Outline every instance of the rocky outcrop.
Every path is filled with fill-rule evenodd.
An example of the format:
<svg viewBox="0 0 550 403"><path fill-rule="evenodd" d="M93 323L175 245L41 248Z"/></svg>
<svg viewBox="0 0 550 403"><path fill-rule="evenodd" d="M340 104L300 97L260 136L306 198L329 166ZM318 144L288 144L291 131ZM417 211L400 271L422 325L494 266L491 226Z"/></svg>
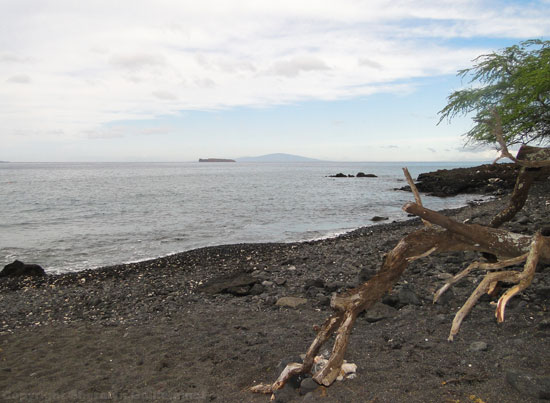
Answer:
<svg viewBox="0 0 550 403"><path fill-rule="evenodd" d="M14 262L7 265L4 268L0 273L0 277L5 277L28 276L45 276L46 274L43 268L36 264L26 264L16 259Z"/></svg>
<svg viewBox="0 0 550 403"><path fill-rule="evenodd" d="M417 179L417 187L419 191L442 197L453 196L462 193L474 193L491 194L500 190L505 191L513 189L519 168L514 164L487 164L471 168L460 168L448 170L438 170L434 172L420 174Z"/></svg>
<svg viewBox="0 0 550 403"><path fill-rule="evenodd" d="M329 175L329 177L334 178L342 178L353 177L353 175L347 175L343 173L338 173L334 175Z"/></svg>
<svg viewBox="0 0 550 403"><path fill-rule="evenodd" d="M358 172L357 175L350 174L338 173L334 175L329 175L329 177L334 178L351 178L355 177L360 178L375 178L378 176L374 174L366 174L363 172Z"/></svg>

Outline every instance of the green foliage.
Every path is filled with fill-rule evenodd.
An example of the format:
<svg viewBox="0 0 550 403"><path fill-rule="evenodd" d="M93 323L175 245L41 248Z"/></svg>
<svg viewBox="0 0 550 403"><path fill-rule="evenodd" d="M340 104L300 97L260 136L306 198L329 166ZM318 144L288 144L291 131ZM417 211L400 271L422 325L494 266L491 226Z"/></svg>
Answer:
<svg viewBox="0 0 550 403"><path fill-rule="evenodd" d="M440 112L440 122L445 119L450 120L456 116L474 113L474 127L465 134L468 143L492 144L496 141L492 133L492 123L495 109L501 117L504 136L508 145L535 143L541 145L550 143L550 41L536 40L528 40L494 53L480 56L474 60L474 67L458 71L458 76L469 79L470 84L478 83L482 85L473 85L469 88L453 92L448 98L448 104Z"/></svg>

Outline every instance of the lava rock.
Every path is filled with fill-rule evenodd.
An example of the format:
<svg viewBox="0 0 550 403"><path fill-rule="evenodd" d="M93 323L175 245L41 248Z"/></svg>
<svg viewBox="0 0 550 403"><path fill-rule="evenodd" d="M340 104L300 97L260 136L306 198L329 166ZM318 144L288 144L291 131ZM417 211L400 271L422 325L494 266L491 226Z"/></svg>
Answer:
<svg viewBox="0 0 550 403"><path fill-rule="evenodd" d="M370 308L365 312L365 318L368 322L373 323L378 321L396 316L397 310L385 304L379 302L376 303Z"/></svg>
<svg viewBox="0 0 550 403"><path fill-rule="evenodd" d="M399 291L397 295L398 297L399 302L402 306L407 305L421 305L421 302L419 298L414 292L411 288L403 286Z"/></svg>
<svg viewBox="0 0 550 403"><path fill-rule="evenodd" d="M363 172L358 172L356 176L357 177L375 178L377 177L377 175L371 174L366 174Z"/></svg>
<svg viewBox="0 0 550 403"><path fill-rule="evenodd" d="M375 222L384 221L390 219L387 217L377 216L373 216L371 219L371 221Z"/></svg>
<svg viewBox="0 0 550 403"><path fill-rule="evenodd" d="M36 264L26 264L16 259L15 261L5 266L0 273L0 277L4 277L29 276L45 276L46 274L43 268Z"/></svg>
<svg viewBox="0 0 550 403"><path fill-rule="evenodd" d="M265 290L265 288L262 284L256 283L250 289L249 294L252 295L258 295L262 294Z"/></svg>
<svg viewBox="0 0 550 403"><path fill-rule="evenodd" d="M317 297L319 305L324 306L330 306L330 302L331 300L329 297L322 294L320 296L318 293Z"/></svg>
<svg viewBox="0 0 550 403"><path fill-rule="evenodd" d="M323 280L320 278L316 278L314 279L307 279L305 282L304 288L307 289L314 287L319 288L324 288L325 284Z"/></svg>
<svg viewBox="0 0 550 403"><path fill-rule="evenodd" d="M507 370L505 377L507 382L518 392L523 395L540 399L550 400L550 376L535 376L519 370Z"/></svg>
<svg viewBox="0 0 550 403"><path fill-rule="evenodd" d="M284 278L277 278L273 281L279 286L283 286L286 282L287 280Z"/></svg>
<svg viewBox="0 0 550 403"><path fill-rule="evenodd" d="M435 172L423 173L418 176L416 186L420 192L425 192L431 195L442 197L453 196L462 193L490 193L502 189L511 190L515 184L518 168L515 164L487 164L471 168L460 168L448 170L439 170ZM491 183L488 179L492 179Z"/></svg>
<svg viewBox="0 0 550 403"><path fill-rule="evenodd" d="M382 303L391 307L398 309L401 307L399 302L399 298L394 294L388 294L384 296L382 300Z"/></svg>
<svg viewBox="0 0 550 403"><path fill-rule="evenodd" d="M247 273L233 273L233 274L221 276L210 280L200 287L199 286L199 291L209 294L227 293L240 296L249 294L251 286L252 286L258 282L258 279Z"/></svg>
<svg viewBox="0 0 550 403"><path fill-rule="evenodd" d="M311 378L309 377L304 379L303 379L300 384L300 395L305 395L310 392L312 392L318 388L319 386L320 385Z"/></svg>
<svg viewBox="0 0 550 403"><path fill-rule="evenodd" d="M530 223L531 222L529 218L525 216L521 217L516 222L521 225L526 225Z"/></svg>
<svg viewBox="0 0 550 403"><path fill-rule="evenodd" d="M325 284L325 290L330 293L335 292L340 288L341 284L338 282L332 282Z"/></svg>
<svg viewBox="0 0 550 403"><path fill-rule="evenodd" d="M229 287L223 291L234 296L245 296L250 295L251 286L236 286L234 287Z"/></svg>

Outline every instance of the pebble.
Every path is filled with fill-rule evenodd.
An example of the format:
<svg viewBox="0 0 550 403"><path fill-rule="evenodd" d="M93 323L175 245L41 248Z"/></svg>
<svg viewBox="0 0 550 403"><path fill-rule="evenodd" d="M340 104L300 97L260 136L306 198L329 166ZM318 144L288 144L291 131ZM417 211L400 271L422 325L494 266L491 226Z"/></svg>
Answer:
<svg viewBox="0 0 550 403"><path fill-rule="evenodd" d="M261 283L264 287L269 287L273 286L274 283L275 282L266 280Z"/></svg>
<svg viewBox="0 0 550 403"><path fill-rule="evenodd" d="M251 288L249 292L252 295L258 295L262 294L265 290L265 288L262 284L256 283Z"/></svg>
<svg viewBox="0 0 550 403"><path fill-rule="evenodd" d="M527 225L530 221L531 220L527 217L524 216L520 218L517 221L517 223L523 225Z"/></svg>
<svg viewBox="0 0 550 403"><path fill-rule="evenodd" d="M273 281L279 286L283 286L286 282L287 280L283 278L277 278Z"/></svg>
<svg viewBox="0 0 550 403"><path fill-rule="evenodd" d="M330 282L325 285L325 290L328 292L336 292L341 285L339 282Z"/></svg>
<svg viewBox="0 0 550 403"><path fill-rule="evenodd" d="M307 289L314 287L319 288L324 288L325 284L323 280L320 278L316 278L314 279L307 279L305 282L304 288Z"/></svg>
<svg viewBox="0 0 550 403"><path fill-rule="evenodd" d="M329 306L331 301L329 297L324 295L325 294L317 294L317 299L320 305L323 306Z"/></svg>
<svg viewBox="0 0 550 403"><path fill-rule="evenodd" d="M488 350L488 344L485 342L481 341L478 341L471 343L469 347L469 351L477 352L486 351Z"/></svg>

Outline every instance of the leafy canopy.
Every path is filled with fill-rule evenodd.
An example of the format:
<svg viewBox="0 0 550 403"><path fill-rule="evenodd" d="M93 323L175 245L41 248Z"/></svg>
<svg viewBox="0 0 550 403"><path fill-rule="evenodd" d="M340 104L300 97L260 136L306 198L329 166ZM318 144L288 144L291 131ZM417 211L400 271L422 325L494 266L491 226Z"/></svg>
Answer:
<svg viewBox="0 0 550 403"><path fill-rule="evenodd" d="M474 67L458 71L458 76L469 79L469 84L480 83L469 88L453 92L448 98L448 104L440 112L440 122L445 119L450 120L458 115L476 114L472 117L476 125L465 134L468 143L477 143L486 144L495 143L496 139L492 133L492 123L495 111L500 115L505 140L508 145L535 143L540 145L550 143L550 41L536 40L528 40L502 50L481 56L473 60Z"/></svg>

